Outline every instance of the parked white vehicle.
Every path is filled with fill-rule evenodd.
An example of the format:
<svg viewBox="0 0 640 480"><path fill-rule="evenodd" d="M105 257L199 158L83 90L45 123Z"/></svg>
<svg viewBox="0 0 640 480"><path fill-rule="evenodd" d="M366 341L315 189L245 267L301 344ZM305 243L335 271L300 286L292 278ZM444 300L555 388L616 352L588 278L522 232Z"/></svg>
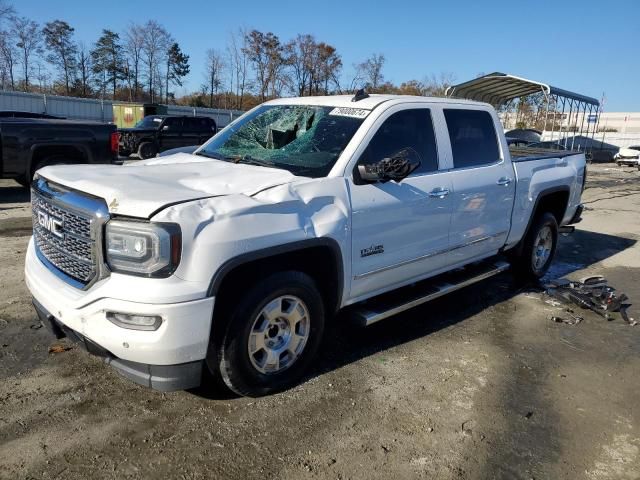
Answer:
<svg viewBox="0 0 640 480"><path fill-rule="evenodd" d="M631 146L619 149L618 153L615 154L614 159L619 166L626 165L635 166L639 166L640 156L640 145Z"/></svg>
<svg viewBox="0 0 640 480"><path fill-rule="evenodd" d="M122 166L54 166L39 170L32 192L34 231L26 257L26 280L40 318L59 336L67 334L132 380L163 391L198 386L204 373L220 374L227 385L238 394L256 396L283 389L298 381L319 347L325 324L341 308L366 325L507 269L507 264L495 256L505 252L520 276L541 277L548 269L556 249L559 226L579 222L586 169L583 153L551 151L549 155L511 157L497 114L490 105L462 100L362 94L351 96L291 98L269 101L240 117L192 154L183 153ZM379 295L402 288L402 296Z"/></svg>

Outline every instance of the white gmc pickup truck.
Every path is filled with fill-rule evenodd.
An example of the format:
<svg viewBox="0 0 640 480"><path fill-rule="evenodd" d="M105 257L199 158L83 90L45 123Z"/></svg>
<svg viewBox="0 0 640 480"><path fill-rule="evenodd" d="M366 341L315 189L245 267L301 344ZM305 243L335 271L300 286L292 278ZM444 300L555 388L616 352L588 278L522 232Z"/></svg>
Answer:
<svg viewBox="0 0 640 480"><path fill-rule="evenodd" d="M70 336L133 381L163 391L196 387L209 375L220 375L229 388L240 395L257 396L284 389L298 381L319 348L325 323L344 308L366 325L507 269L508 262L520 276L540 277L547 271L556 249L559 229L579 221L587 165L584 154L565 151L536 155L523 151L511 156L495 110L488 104L460 100L402 96L370 95L360 92L355 96L288 98L268 102L244 114L192 154L183 153L124 166L52 166L40 169L32 186L33 232L26 258L26 281L39 316L59 337Z"/></svg>

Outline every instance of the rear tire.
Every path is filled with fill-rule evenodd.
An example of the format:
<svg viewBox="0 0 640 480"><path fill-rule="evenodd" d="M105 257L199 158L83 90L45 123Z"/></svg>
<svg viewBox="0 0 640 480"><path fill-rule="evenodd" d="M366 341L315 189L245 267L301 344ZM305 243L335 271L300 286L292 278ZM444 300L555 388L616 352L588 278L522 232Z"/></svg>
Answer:
<svg viewBox="0 0 640 480"><path fill-rule="evenodd" d="M138 148L138 155L141 159L145 159L152 158L156 156L158 152L158 147L152 142L142 142Z"/></svg>
<svg viewBox="0 0 640 480"><path fill-rule="evenodd" d="M23 187L25 188L29 188L30 187L30 183L26 176L23 175L14 179L15 181Z"/></svg>
<svg viewBox="0 0 640 480"><path fill-rule="evenodd" d="M231 315L223 337L217 345L217 356L219 371L224 382L233 392L243 396L258 397L286 389L296 383L301 377L318 350L324 332L325 314L322 298L313 279L304 273L293 271L276 273L258 282L235 302L235 306L229 309Z"/></svg>
<svg viewBox="0 0 640 480"><path fill-rule="evenodd" d="M546 212L537 216L523 241L522 247L517 252L512 255L511 260L516 276L522 280L535 280L540 278L546 274L554 258L558 242L558 225L555 216L550 213Z"/></svg>
<svg viewBox="0 0 640 480"><path fill-rule="evenodd" d="M47 157L37 162L33 168L30 176L28 179L28 185L30 185L36 172L40 169L49 166L59 165L63 165L73 163L68 161L66 157L59 155L52 155L54 156Z"/></svg>

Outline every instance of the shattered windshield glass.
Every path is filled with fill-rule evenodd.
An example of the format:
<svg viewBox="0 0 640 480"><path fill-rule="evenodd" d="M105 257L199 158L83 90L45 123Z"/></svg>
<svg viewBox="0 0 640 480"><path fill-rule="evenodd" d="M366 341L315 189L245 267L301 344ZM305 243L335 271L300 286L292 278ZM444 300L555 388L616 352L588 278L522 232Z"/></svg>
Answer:
<svg viewBox="0 0 640 480"><path fill-rule="evenodd" d="M273 105L260 107L220 134L216 136L200 150L197 154L231 162L252 164L285 169L296 175L312 177L326 176L359 127L368 112L364 110L357 115L338 108L322 106L294 105Z"/></svg>

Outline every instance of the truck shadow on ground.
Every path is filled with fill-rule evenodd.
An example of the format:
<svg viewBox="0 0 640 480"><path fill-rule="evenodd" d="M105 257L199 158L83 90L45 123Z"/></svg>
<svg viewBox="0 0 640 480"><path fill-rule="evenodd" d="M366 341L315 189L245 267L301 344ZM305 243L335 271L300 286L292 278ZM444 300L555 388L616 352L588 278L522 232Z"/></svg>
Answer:
<svg viewBox="0 0 640 480"><path fill-rule="evenodd" d="M462 295L455 293L440 298L365 328L352 325L346 312L340 314L327 325L323 345L313 368L303 381L313 378L397 346L426 336L466 320L488 308L509 300L525 289L537 288L537 285L523 285L515 281L511 273L507 272L465 288ZM553 268L546 278L558 278L597 263L631 247L636 243L635 239L615 236L581 230L577 230L569 237L561 237ZM214 399L229 398L229 392L219 383L212 388L193 391L196 395Z"/></svg>
<svg viewBox="0 0 640 480"><path fill-rule="evenodd" d="M30 200L30 191L26 188L22 187L17 184L14 186L8 186L0 188L0 206L0 210L7 209L2 207L1 205L5 204L27 202L31 201Z"/></svg>

